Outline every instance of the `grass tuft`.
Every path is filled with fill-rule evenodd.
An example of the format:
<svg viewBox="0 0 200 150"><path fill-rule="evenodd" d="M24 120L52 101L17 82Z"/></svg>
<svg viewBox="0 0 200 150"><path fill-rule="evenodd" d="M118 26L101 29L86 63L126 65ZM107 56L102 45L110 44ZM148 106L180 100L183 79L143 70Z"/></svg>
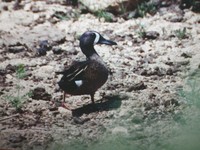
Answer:
<svg viewBox="0 0 200 150"><path fill-rule="evenodd" d="M17 66L16 73L16 77L19 79L23 79L26 75L25 67L24 64L20 64Z"/></svg>
<svg viewBox="0 0 200 150"><path fill-rule="evenodd" d="M137 12L140 18L141 17L145 17L147 13L151 14L155 14L157 10L156 11L156 6L152 3L146 2L145 2L141 3L141 4L137 6Z"/></svg>
<svg viewBox="0 0 200 150"><path fill-rule="evenodd" d="M27 93L22 95L21 93L23 88L22 87L20 83L22 78L23 79L26 75L26 72L24 64L20 64L17 66L16 73L16 77L18 80L16 87L15 85L15 90L16 90L15 94L11 95L7 95L6 98L16 110L16 111L20 111L22 107L24 102L26 101L27 97L29 97L33 94L32 93L31 91Z"/></svg>
<svg viewBox="0 0 200 150"><path fill-rule="evenodd" d="M146 30L144 26L140 24L138 25L139 27L137 32L136 32L140 38L144 38L146 35Z"/></svg>
<svg viewBox="0 0 200 150"><path fill-rule="evenodd" d="M184 27L183 29L179 29L174 31L175 36L179 39L181 40L182 39L188 38L188 37L187 33L188 35L186 28Z"/></svg>
<svg viewBox="0 0 200 150"><path fill-rule="evenodd" d="M112 22L113 20L113 15L111 13L107 12L104 10L100 10L95 13L98 18L101 19L99 18L104 18L106 22Z"/></svg>

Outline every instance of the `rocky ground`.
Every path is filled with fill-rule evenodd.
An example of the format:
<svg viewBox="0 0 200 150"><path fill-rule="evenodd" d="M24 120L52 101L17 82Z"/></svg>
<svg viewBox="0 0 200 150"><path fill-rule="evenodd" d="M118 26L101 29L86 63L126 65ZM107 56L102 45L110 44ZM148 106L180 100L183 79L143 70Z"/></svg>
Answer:
<svg viewBox="0 0 200 150"><path fill-rule="evenodd" d="M98 140L107 134L123 134L127 135L134 134L135 138L144 138L141 132L148 132L150 137L154 134L149 132L153 127L165 131L164 126L159 126L159 122L166 122L167 118L180 113L185 104L179 98L177 92L184 84L184 76L188 71L192 71L198 69L200 64L200 56L199 52L200 42L200 15L188 9L182 10L176 5L170 5L166 7L162 7L153 15L148 14L144 17L128 19L118 16L111 22L106 22L106 18L100 18L91 13L85 13L75 6L67 5L61 2L51 1L47 2L38 0L39 1L22 0L19 5L14 1L7 2L3 0L0 4L0 86L0 148L29 149L48 149L52 143L68 143L78 141L88 144ZM72 96L68 95L67 101L73 108L72 112L60 107L62 100L62 93L57 87L57 83L61 76L55 74L56 71L61 71L74 60L80 60L86 57L80 52L78 37L87 30L93 30L97 31L107 38L117 42L118 45L112 47L101 45L95 47L97 51L109 67L111 73L108 81L102 88L98 90L95 96L96 101L95 108L91 106L89 96ZM144 128L144 124L148 122L148 128Z"/></svg>

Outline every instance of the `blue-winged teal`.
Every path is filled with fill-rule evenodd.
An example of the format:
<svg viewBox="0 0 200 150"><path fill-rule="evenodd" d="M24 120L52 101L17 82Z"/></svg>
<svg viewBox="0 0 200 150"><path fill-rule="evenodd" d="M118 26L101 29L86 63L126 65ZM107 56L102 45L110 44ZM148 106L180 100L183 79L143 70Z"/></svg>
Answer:
<svg viewBox="0 0 200 150"><path fill-rule="evenodd" d="M93 31L86 31L80 38L80 47L82 51L86 56L87 58L85 61L73 63L68 69L62 72L59 73L64 75L58 83L59 87L64 91L64 102L65 100L65 94L78 95L90 94L92 103L94 103L94 95L97 90L107 81L109 72L105 64L98 54L94 48L94 45L97 44L116 45L117 43L106 39L97 32Z"/></svg>

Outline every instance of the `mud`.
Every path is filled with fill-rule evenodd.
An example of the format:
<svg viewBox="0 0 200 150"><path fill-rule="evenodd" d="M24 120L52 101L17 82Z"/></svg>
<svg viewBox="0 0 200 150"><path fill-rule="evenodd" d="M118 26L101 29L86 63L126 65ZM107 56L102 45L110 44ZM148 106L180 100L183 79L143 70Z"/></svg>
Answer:
<svg viewBox="0 0 200 150"><path fill-rule="evenodd" d="M125 20L119 17L116 22L110 23L104 21L89 13L85 14L80 14L76 8L54 2L48 3L44 1L22 1L18 10L13 9L14 1L10 2L1 2L0 25L0 126L0 148L29 149L48 149L52 142L58 142L69 143L72 141L77 140L89 143L99 139L107 132L112 134L121 133L127 134L139 128L141 123L154 118L164 118L170 114L179 112L182 108L182 104L179 100L177 94L177 90L183 86L184 74L189 70L194 70L198 68L200 63L199 49L200 45L200 19L200 15L189 10L185 10L179 14L180 17L174 19L173 16L177 16L177 11L173 11L162 9L153 16L148 15L143 18ZM85 95L81 96L67 96L67 102L73 108L73 112L60 108L62 101L62 91L58 90L57 83L61 76L54 73L62 70L67 66L71 64L74 60L82 60L86 57L80 52L78 37L87 30L94 30L99 32L106 37L118 43L119 45L110 47L102 45L95 46L96 50L109 67L111 74L106 84L95 93L95 105L91 104L89 96ZM17 66L22 63L25 68L24 78L17 78ZM178 38L175 31L186 27L186 35L183 39ZM135 125L131 126L120 127L123 123L119 124L116 120L121 120L125 123L130 121ZM12 103L13 99L20 99L21 104L19 109ZM139 35L143 26L147 34L143 38Z"/></svg>

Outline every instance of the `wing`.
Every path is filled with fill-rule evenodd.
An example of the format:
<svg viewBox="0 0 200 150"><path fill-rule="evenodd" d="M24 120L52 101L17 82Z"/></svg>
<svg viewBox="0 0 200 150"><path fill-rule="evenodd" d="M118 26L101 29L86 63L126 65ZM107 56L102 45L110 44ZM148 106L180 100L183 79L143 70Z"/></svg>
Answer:
<svg viewBox="0 0 200 150"><path fill-rule="evenodd" d="M89 62L90 61L83 61L81 62L74 62L68 69L61 72L55 72L58 74L63 74L64 77L66 81L71 81L75 79L79 76L87 69Z"/></svg>

